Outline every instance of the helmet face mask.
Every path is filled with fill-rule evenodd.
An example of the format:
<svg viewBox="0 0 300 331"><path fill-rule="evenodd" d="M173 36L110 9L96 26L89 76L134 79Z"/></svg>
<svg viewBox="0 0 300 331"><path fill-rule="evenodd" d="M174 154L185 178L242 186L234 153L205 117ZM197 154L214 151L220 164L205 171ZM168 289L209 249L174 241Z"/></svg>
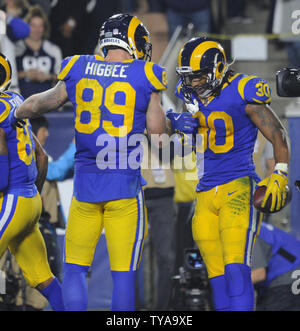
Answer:
<svg viewBox="0 0 300 331"><path fill-rule="evenodd" d="M152 46L150 39L149 32L140 20L136 16L132 16L128 14L118 14L111 17L105 22L103 24L100 30L100 36L99 40L100 48L105 57L110 46L111 47L115 47L123 49L127 51L134 59L138 59L147 61L151 61L152 51Z"/></svg>
<svg viewBox="0 0 300 331"><path fill-rule="evenodd" d="M221 85L224 77L229 67L227 63L226 56L224 50L220 44L208 38L201 37L199 38L193 38L184 45L179 54L178 61L178 66L176 70L177 74L181 77L183 90L193 91L199 99L204 99L213 95Z"/></svg>

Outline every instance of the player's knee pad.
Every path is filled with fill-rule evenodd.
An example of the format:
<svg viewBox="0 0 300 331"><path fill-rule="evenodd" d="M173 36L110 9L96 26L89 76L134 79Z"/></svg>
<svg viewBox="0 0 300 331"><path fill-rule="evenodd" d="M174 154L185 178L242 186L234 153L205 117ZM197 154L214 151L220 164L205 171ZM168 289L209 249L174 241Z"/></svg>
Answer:
<svg viewBox="0 0 300 331"><path fill-rule="evenodd" d="M228 292L229 296L237 296L242 295L249 284L252 285L251 278L251 268L243 264L236 263L232 263L225 266L225 276L227 284Z"/></svg>

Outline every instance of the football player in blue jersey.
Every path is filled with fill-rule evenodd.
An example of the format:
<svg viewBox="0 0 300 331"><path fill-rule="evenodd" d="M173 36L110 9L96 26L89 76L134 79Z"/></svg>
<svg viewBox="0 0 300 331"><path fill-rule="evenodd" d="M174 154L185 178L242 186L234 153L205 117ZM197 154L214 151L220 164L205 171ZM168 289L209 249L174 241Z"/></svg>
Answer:
<svg viewBox="0 0 300 331"><path fill-rule="evenodd" d="M271 210L276 211L285 203L289 153L287 133L280 121L269 106L271 99L270 87L264 79L239 73L235 74L229 68L224 49L217 41L204 37L190 39L182 48L179 54L177 72L180 77L176 92L177 96L182 99L188 112L184 118L173 112L168 113L174 128L189 133L184 128L184 123L193 121L197 128L195 132L202 137L200 146L196 145L198 161L199 182L197 186L197 201L192 225L193 237L198 246L207 268L216 310L253 310L254 303L251 279L251 261L253 244L259 232L261 216L251 203L255 186L266 185L267 189L263 204L271 194L272 198ZM274 172L262 182L256 174L252 156L258 129L273 145L276 164Z"/></svg>
<svg viewBox="0 0 300 331"><path fill-rule="evenodd" d="M48 157L31 131L31 126L28 120L16 128L12 128L9 122L9 115L24 101L23 97L16 93L8 91L11 79L11 65L5 56L0 53L0 154L0 166L1 172L0 185L0 258L8 248L15 257L29 285L39 290L48 300L54 310L64 310L61 286L58 280L53 276L48 263L45 243L38 226L42 208L40 193L47 173Z"/></svg>
<svg viewBox="0 0 300 331"><path fill-rule="evenodd" d="M63 287L64 302L67 310L86 310L88 301L86 283L86 274L92 262L96 245L104 227L107 242L113 281L112 310L135 310L135 280L141 257L145 238L147 234L147 222L143 194L141 188L143 183L139 167L130 167L129 153L140 149L140 143L132 145L126 143L126 150L121 146L135 134L143 134L146 128L148 134L160 134L166 132L166 120L160 101L160 91L167 89L166 70L150 61L152 46L147 29L137 17L126 14L119 14L111 17L101 26L99 44L105 58L97 55L74 56L63 60L60 72L58 76L59 82L54 88L28 98L11 117L11 122L16 123L21 118L30 118L57 108L69 100L74 104L76 152L75 161L74 194L71 206L66 232ZM98 158L106 147L100 143L103 137L109 141L113 140L117 146L116 150L114 167L106 168L104 160Z"/></svg>

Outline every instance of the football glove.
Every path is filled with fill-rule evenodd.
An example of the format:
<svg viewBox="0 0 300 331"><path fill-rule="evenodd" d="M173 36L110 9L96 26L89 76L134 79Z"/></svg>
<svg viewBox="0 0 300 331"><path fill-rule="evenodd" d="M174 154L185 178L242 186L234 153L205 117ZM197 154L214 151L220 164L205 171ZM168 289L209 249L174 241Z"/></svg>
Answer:
<svg viewBox="0 0 300 331"><path fill-rule="evenodd" d="M270 195L272 196L272 201L270 210L271 212L276 211L278 211L281 207L285 205L286 195L286 186L288 182L287 176L287 172L286 172L279 170L275 170L271 175L263 180L256 185L259 186L267 186L267 189L264 198L262 202L261 207L264 207Z"/></svg>
<svg viewBox="0 0 300 331"><path fill-rule="evenodd" d="M172 128L174 132L178 133L191 134L196 133L197 129L200 125L199 120L198 118L193 118L191 113L186 112L182 113L178 113L174 112L171 109L166 112L166 116L169 120L170 118Z"/></svg>
<svg viewBox="0 0 300 331"><path fill-rule="evenodd" d="M193 89L186 87L182 86L181 90L184 97L184 102L188 111L193 115L195 115L199 110L199 103Z"/></svg>
<svg viewBox="0 0 300 331"><path fill-rule="evenodd" d="M22 126L26 123L25 120L17 118L15 115L15 113L17 108L16 108L14 109L10 112L8 119L9 121L9 123L13 128L15 128L17 127L22 128Z"/></svg>

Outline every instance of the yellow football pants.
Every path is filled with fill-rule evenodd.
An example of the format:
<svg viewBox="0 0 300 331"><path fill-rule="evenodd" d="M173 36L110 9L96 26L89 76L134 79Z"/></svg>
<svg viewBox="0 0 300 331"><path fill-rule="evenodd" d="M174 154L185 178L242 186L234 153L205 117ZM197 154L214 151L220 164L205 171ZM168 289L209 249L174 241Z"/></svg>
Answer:
<svg viewBox="0 0 300 331"><path fill-rule="evenodd" d="M198 192L197 196L195 212L192 223L193 237L198 246L207 269L209 278L215 277L224 274L225 265L232 263L239 263L251 266L252 251L255 239L259 232L262 215L252 206L252 198L256 184L248 177L243 177L222 185L220 185L208 191Z"/></svg>
<svg viewBox="0 0 300 331"><path fill-rule="evenodd" d="M11 194L8 194L0 197L0 258L8 247L15 257L22 271L25 278L31 287L35 287L49 278L53 277L48 263L45 243L38 226L38 222L41 214L42 206L41 199L39 194L31 198L27 198Z"/></svg>
<svg viewBox="0 0 300 331"><path fill-rule="evenodd" d="M92 263L96 246L103 229L104 228L110 262L111 270L118 271L133 271L137 269L141 259L144 241L148 233L146 212L143 194L141 190L137 197L96 203L90 203L77 201L74 196L71 204L69 217L67 223L64 262L69 263L90 266Z"/></svg>

